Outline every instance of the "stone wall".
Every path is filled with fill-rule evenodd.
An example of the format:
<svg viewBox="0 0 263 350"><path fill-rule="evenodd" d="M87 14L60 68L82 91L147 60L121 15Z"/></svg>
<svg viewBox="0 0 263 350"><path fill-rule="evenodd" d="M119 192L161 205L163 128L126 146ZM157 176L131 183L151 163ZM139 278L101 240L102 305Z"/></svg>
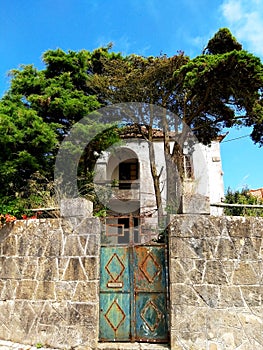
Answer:
<svg viewBox="0 0 263 350"><path fill-rule="evenodd" d="M170 281L171 303L171 349L221 350L226 349L250 350L263 348L263 222L262 218L221 217L199 216L192 216L176 216L173 221L170 238Z"/></svg>
<svg viewBox="0 0 263 350"><path fill-rule="evenodd" d="M0 232L0 338L26 344L34 344L65 349L85 345L85 349L94 349L98 336L98 325L96 321L98 318L99 274L100 224L97 218L80 219L75 217L74 220L56 219L48 219L17 221L4 227Z"/></svg>
<svg viewBox="0 0 263 350"><path fill-rule="evenodd" d="M7 225L0 230L0 339L33 345L38 343L55 348L97 349L99 321L99 274L100 224L97 218L68 217L61 219L47 219L20 221ZM171 350L216 350L231 349L247 350L263 348L263 218L216 217L195 215L178 215L173 218L170 233L169 271L170 281Z"/></svg>

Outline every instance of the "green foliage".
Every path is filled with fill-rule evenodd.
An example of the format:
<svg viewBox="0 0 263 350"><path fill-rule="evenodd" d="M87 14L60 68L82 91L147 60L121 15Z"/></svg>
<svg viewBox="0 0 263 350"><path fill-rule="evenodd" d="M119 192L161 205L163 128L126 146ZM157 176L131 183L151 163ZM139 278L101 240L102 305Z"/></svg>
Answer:
<svg viewBox="0 0 263 350"><path fill-rule="evenodd" d="M234 50L234 51L213 55L202 55L195 58L175 73L176 79L181 80L185 103L184 114L185 121L191 128L200 141L207 144L221 132L223 128L238 125L252 126L256 130L261 130L262 126L261 122L263 113L261 96L260 92L263 86L263 68L260 59L244 51L240 51ZM254 131L251 135L253 141L263 144L262 133Z"/></svg>
<svg viewBox="0 0 263 350"><path fill-rule="evenodd" d="M11 82L10 89L0 101L0 195L6 205L17 203L17 208L24 200L28 208L44 203L43 193L52 179L56 154L60 142L67 136L74 125L90 112L107 105L120 102L145 102L166 108L188 125L201 142L208 144L226 127L247 125L252 127L251 137L254 142L263 145L263 66L258 58L244 50L227 28L219 30L209 42L202 55L192 59L179 52L173 56L144 57L137 55L124 56L119 53L110 52L111 44L93 51L65 52L60 49L46 51L43 55L44 69L39 70L32 65L23 65L10 72ZM78 124L80 136L89 140L91 135L97 135L85 148L79 164L78 174L80 187L87 196L94 196L90 184L95 162L102 151L118 140L118 131L109 123L107 132L101 132L105 127L105 122L113 122L104 120L96 113L92 113L86 120L85 126ZM164 127L164 131L181 129L178 121L171 118L162 118L150 127ZM181 154L175 146L171 153L180 174L182 174ZM41 196L36 195L29 183L36 172L41 176L35 180ZM80 151L76 145L68 145L70 153L75 154ZM149 124L152 122L143 118L137 124Z"/></svg>
<svg viewBox="0 0 263 350"><path fill-rule="evenodd" d="M164 55L157 57L144 57L136 55L131 55L124 57L115 57L115 59L104 62L103 74L95 74L93 84L103 103L131 102L135 101L148 103L163 107L175 114L177 118L162 117L153 124L153 120L142 117L137 120L138 124L147 124L151 127L161 127L167 136L168 130L177 131L182 135L181 129L182 125L178 119L184 122L192 131L201 143L208 145L226 128L234 126L251 126L253 130L251 134L252 141L263 146L263 104L262 100L263 82L263 67L260 59L245 51L232 35L228 29L224 28L219 30L209 42L203 54L191 60L181 52L171 57ZM171 151L170 147L165 147L165 151L177 167L179 175L183 181L182 150L175 145ZM152 173L154 181L158 183L158 175L153 168ZM175 199L173 188L177 187L173 184L168 191L168 197L172 192ZM159 196L155 188L157 207ZM151 164L154 164L154 159L151 159ZM150 132L146 137L150 138ZM168 204L170 208L171 199ZM164 140L164 145L168 143ZM170 184L170 179L166 182Z"/></svg>
<svg viewBox="0 0 263 350"><path fill-rule="evenodd" d="M239 43L237 41L232 35L229 29L227 28L221 28L214 36L212 39L210 39L206 48L203 53L213 54L212 55L218 54L222 54L228 52L230 52L236 50L242 50L242 45Z"/></svg>
<svg viewBox="0 0 263 350"><path fill-rule="evenodd" d="M232 35L228 29L224 28L219 30L209 42L204 54L191 59L181 52L171 57L164 55L156 57L144 57L136 55L129 55L125 57L116 56L112 59L104 60L103 72L94 74L92 82L94 90L97 91L103 104L134 101L149 103L163 107L172 112L189 126L202 144L209 144L223 129L237 125L252 126L253 130L251 136L253 141L259 144L263 144L263 104L262 100L263 78L263 66L259 58L243 50L241 46ZM167 125L172 130L177 130L177 124L170 118ZM137 122L145 122L141 120Z"/></svg>
<svg viewBox="0 0 263 350"><path fill-rule="evenodd" d="M258 198L249 193L249 189L245 188L240 191L232 191L229 187L226 194L224 202L226 203L233 204L240 204L259 205L263 205L263 199ZM263 208L253 208L231 207L227 207L223 210L225 215L234 216L263 216Z"/></svg>
<svg viewBox="0 0 263 350"><path fill-rule="evenodd" d="M16 192L24 191L27 184L27 180L34 172L39 171L48 174L51 169L51 165L54 159L54 152L57 148L58 142L56 134L56 125L53 123L48 124L43 122L42 118L38 116L35 111L24 106L21 101L6 97L0 101L0 173L1 182L0 191L0 196L14 196Z"/></svg>
<svg viewBox="0 0 263 350"><path fill-rule="evenodd" d="M0 101L0 144L1 148L0 161L0 198L9 198L10 212L21 212L21 203L27 207L42 206L46 201L44 193L48 184L52 182L55 159L59 144L69 132L72 126L84 117L101 106L98 95L90 82L95 72L102 70L104 60L113 58L119 54L109 54L109 46L91 52L83 50L79 52L70 51L67 53L60 49L56 50L49 50L43 54L43 60L46 66L43 70L38 70L32 65L21 65L19 69L15 69L10 72L11 86L8 92ZM117 139L117 134L111 130L98 136L87 146L80 162L79 173L83 181L89 181L88 173L92 171L99 153ZM98 133L105 128L105 122L100 120L100 116L93 113L90 118L86 118L86 123L79 132L81 137L89 140L96 130ZM32 188L32 177L37 172L40 176L34 180L38 190ZM70 152L78 152L71 145ZM97 152L95 157L94 150Z"/></svg>
<svg viewBox="0 0 263 350"><path fill-rule="evenodd" d="M10 197L1 197L0 212L2 214L8 214L13 215L18 218L20 218L23 213L24 215L25 211L24 205L25 203L15 199L11 199Z"/></svg>
<svg viewBox="0 0 263 350"><path fill-rule="evenodd" d="M1 196L0 209L0 214L7 214L14 215L17 219L21 219L24 215L28 216L37 215L31 210L33 209L42 207L49 208L59 207L55 196L55 188L54 183L52 180L45 178L46 177L39 172L33 173L27 181L27 185L23 192L16 192L15 195ZM54 211L50 215L55 217L59 216L57 211Z"/></svg>

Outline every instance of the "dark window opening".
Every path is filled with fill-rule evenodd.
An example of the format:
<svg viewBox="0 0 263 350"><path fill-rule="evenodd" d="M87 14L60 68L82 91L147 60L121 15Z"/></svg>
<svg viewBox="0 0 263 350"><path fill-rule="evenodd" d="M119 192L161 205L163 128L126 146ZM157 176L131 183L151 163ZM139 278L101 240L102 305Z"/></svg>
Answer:
<svg viewBox="0 0 263 350"><path fill-rule="evenodd" d="M192 159L190 155L184 155L184 174L186 179L192 179L194 177L193 170Z"/></svg>
<svg viewBox="0 0 263 350"><path fill-rule="evenodd" d="M119 218L118 221L118 225L122 225L123 229L123 231L122 235L118 236L118 244L128 244L132 242L135 243L139 243L140 241L139 217L134 217L130 218L127 217L123 218Z"/></svg>
<svg viewBox="0 0 263 350"><path fill-rule="evenodd" d="M119 189L131 189L132 180L133 181L134 181L138 179L138 160L136 159L131 159L128 161L126 161L119 164Z"/></svg>
<svg viewBox="0 0 263 350"><path fill-rule="evenodd" d="M124 233L122 236L118 236L118 244L128 244L130 239L129 236L129 218L122 218L118 219L118 225L123 225L123 229Z"/></svg>

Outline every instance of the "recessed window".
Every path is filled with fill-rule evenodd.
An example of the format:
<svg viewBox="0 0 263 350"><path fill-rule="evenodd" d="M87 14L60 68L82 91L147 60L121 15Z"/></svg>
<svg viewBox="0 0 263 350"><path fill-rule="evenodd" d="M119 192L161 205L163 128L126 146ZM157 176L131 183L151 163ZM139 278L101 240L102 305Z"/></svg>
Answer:
<svg viewBox="0 0 263 350"><path fill-rule="evenodd" d="M189 155L184 155L184 175L186 179L192 179L194 177L193 170L192 157Z"/></svg>
<svg viewBox="0 0 263 350"><path fill-rule="evenodd" d="M128 161L122 162L119 165L119 188L122 189L131 189L131 182L138 179L138 160L136 159L129 159Z"/></svg>

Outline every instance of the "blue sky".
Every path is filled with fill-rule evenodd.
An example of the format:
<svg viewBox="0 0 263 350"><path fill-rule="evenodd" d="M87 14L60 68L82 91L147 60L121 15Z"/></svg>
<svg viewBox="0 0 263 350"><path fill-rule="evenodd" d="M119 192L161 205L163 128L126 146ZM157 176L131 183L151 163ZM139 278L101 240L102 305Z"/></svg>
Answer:
<svg viewBox="0 0 263 350"><path fill-rule="evenodd" d="M46 50L60 48L64 50L79 50L83 49L92 50L113 41L113 50L127 54L134 53L147 56L164 53L170 56L176 54L178 50L183 51L191 57L197 56L217 30L222 27L228 27L244 48L263 59L263 0L257 0L108 0L8 0L0 0L1 9L0 14L0 96L8 87L8 79L7 72L21 64L33 64L39 68L43 68L41 57ZM262 160L263 149L253 144L249 137L241 137L249 134L249 130L231 130L221 145L225 188L240 189L246 186L255 189L263 186L263 164Z"/></svg>

